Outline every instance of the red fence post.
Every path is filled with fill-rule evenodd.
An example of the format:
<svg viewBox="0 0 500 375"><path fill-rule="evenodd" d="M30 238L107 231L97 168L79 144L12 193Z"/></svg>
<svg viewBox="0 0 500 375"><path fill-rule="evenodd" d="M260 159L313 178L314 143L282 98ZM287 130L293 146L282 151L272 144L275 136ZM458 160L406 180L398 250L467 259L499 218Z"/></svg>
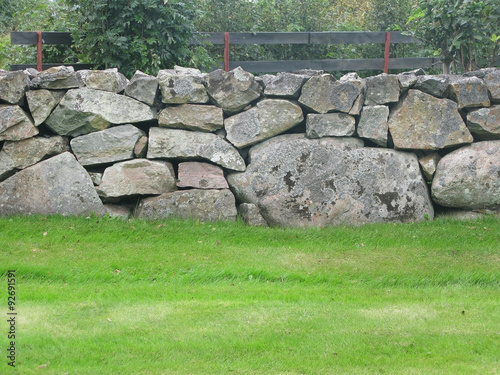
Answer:
<svg viewBox="0 0 500 375"><path fill-rule="evenodd" d="M226 72L229 71L229 44L230 40L229 36L229 32L225 32L224 35L224 69Z"/></svg>
<svg viewBox="0 0 500 375"><path fill-rule="evenodd" d="M42 41L43 43L42 36L42 32L38 31L37 34L38 38L37 43L37 69L40 73L42 70Z"/></svg>
<svg viewBox="0 0 500 375"><path fill-rule="evenodd" d="M390 44L391 34L390 32L386 32L385 44L384 63L384 73L388 74L389 64L389 58Z"/></svg>

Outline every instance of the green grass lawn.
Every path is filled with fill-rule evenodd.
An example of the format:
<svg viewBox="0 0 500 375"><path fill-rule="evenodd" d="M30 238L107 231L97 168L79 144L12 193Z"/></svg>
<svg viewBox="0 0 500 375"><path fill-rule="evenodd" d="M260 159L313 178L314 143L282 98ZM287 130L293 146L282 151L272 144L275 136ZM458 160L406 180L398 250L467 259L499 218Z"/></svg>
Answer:
<svg viewBox="0 0 500 375"><path fill-rule="evenodd" d="M500 367L500 221L494 218L465 222L442 220L413 224L395 224L317 229L249 228L240 223L209 223L181 221L124 221L107 218L30 217L0 219L0 302L1 374L499 374ZM16 368L8 367L7 270L16 270Z"/></svg>

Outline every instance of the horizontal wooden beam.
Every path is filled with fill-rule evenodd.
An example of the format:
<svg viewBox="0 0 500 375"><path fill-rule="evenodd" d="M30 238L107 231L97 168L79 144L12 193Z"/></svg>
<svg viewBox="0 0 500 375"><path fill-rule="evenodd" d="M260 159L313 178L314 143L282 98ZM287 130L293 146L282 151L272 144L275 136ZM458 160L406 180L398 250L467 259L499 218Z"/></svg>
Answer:
<svg viewBox="0 0 500 375"><path fill-rule="evenodd" d="M70 45L74 42L71 36L71 33L67 32L42 32L42 43L45 44L55 45L56 44L63 44ZM11 44L20 45L36 45L38 40L37 32L11 32Z"/></svg>
<svg viewBox="0 0 500 375"><path fill-rule="evenodd" d="M95 64L64 64L58 63L50 64L52 63L47 64L43 63L45 64L42 64L42 70L45 70L53 67L62 66L73 66L75 71L95 68ZM37 64L14 64L10 65L10 71L24 70L30 68L38 69L37 68Z"/></svg>

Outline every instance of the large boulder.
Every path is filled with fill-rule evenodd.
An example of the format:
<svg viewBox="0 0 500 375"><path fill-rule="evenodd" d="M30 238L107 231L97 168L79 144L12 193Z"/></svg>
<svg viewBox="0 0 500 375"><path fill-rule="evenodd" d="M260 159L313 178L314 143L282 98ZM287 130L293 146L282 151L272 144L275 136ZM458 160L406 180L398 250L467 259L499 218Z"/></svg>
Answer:
<svg viewBox="0 0 500 375"><path fill-rule="evenodd" d="M447 207L453 207L467 209L494 209L500 206L500 141L484 141L463 147L443 157L438 164L432 185L432 196L434 201L440 205Z"/></svg>
<svg viewBox="0 0 500 375"><path fill-rule="evenodd" d="M0 71L0 102L5 102L9 104L22 105L24 97L29 81L27 76L24 72L20 71L9 72L5 71Z"/></svg>
<svg viewBox="0 0 500 375"><path fill-rule="evenodd" d="M427 187L420 173L417 157L413 154L394 150L362 147L362 141L352 138L323 138L316 140L307 139L300 135L282 135L250 148L250 163L245 172L228 174L227 179L237 198L242 202L255 204L269 225L304 227L344 224L353 225L371 222L409 221L433 218L433 208L428 194Z"/></svg>
<svg viewBox="0 0 500 375"><path fill-rule="evenodd" d="M154 105L157 96L158 90L158 78L146 74L138 70L137 70L125 89L124 93L128 96L145 103L151 106Z"/></svg>
<svg viewBox="0 0 500 375"><path fill-rule="evenodd" d="M48 117L52 111L59 103L66 92L63 90L51 90L42 89L38 90L32 90L26 92L26 96L29 107L29 109L34 121L34 125L37 126L43 123Z"/></svg>
<svg viewBox="0 0 500 375"><path fill-rule="evenodd" d="M140 138L145 136L145 132L130 124L111 128L74 138L71 142L71 147L80 164L86 166L102 164L132 159L135 157L134 152L135 147Z"/></svg>
<svg viewBox="0 0 500 375"><path fill-rule="evenodd" d="M52 215L78 215L95 213L101 215L106 214L103 205L96 192L90 177L83 167L77 161L68 151L20 171L0 184L0 215L4 216L11 215L29 215L33 214Z"/></svg>
<svg viewBox="0 0 500 375"><path fill-rule="evenodd" d="M496 105L488 108L483 108L475 110L467 114L467 126L472 134L478 139L483 140L500 139L500 105Z"/></svg>
<svg viewBox="0 0 500 375"><path fill-rule="evenodd" d="M179 67L172 69L160 70L157 76L159 85L161 92L161 99L163 103L172 104L181 104L192 103L197 104L207 103L209 99L204 83L205 79L203 74L198 69L187 69Z"/></svg>
<svg viewBox="0 0 500 375"><path fill-rule="evenodd" d="M156 113L150 106L126 96L105 91L86 88L82 88L68 91L54 111L46 121L46 123L56 134L63 135L77 136L105 129L111 124L122 124L143 122L156 119Z"/></svg>
<svg viewBox="0 0 500 375"><path fill-rule="evenodd" d="M266 99L257 103L257 105L244 112L238 114L228 118L223 122L227 133L227 139L235 146L239 148L243 148L274 136L294 127L304 120L303 113L301 107L289 101L282 99Z"/></svg>
<svg viewBox="0 0 500 375"><path fill-rule="evenodd" d="M162 127L176 128L212 132L222 128L224 124L224 118L222 109L218 107L209 105L182 104L184 105L167 107L160 112L158 116L158 124Z"/></svg>
<svg viewBox="0 0 500 375"><path fill-rule="evenodd" d="M334 111L348 113L350 112L356 100L365 89L365 81L356 79L352 80L347 80L337 81L330 73L317 76L313 76L304 84L299 101L302 105L311 110L318 113L325 113Z"/></svg>
<svg viewBox="0 0 500 375"><path fill-rule="evenodd" d="M117 163L112 166L105 169L101 182L96 189L100 196L106 198L118 198L139 195L157 195L176 190L175 174L171 163L162 161L153 161L145 159L137 159Z"/></svg>
<svg viewBox="0 0 500 375"><path fill-rule="evenodd" d="M38 129L35 126L29 115L20 107L16 105L0 105L0 141L8 140L9 141L17 141L33 137L39 133Z"/></svg>
<svg viewBox="0 0 500 375"><path fill-rule="evenodd" d="M226 112L232 114L239 112L262 95L262 86L257 82L252 74L244 71L240 66L228 72L219 69L214 71L207 75L206 80L208 93L214 102Z"/></svg>
<svg viewBox="0 0 500 375"><path fill-rule="evenodd" d="M164 159L191 160L201 159L210 161L221 166L232 170L241 171L245 170L246 166L244 160L236 149L229 143L216 135L211 133L197 132L175 129L170 129L155 127L151 127L149 135L149 142L147 158L152 159L159 158Z"/></svg>
<svg viewBox="0 0 500 375"><path fill-rule="evenodd" d="M435 150L444 148L473 142L473 138L466 126L458 111L456 103L448 99L439 99L418 90L409 90L408 95L391 115L389 121L389 128L396 149L408 149Z"/></svg>
<svg viewBox="0 0 500 375"><path fill-rule="evenodd" d="M53 67L39 73L31 81L30 88L39 89L47 89L51 90L70 89L84 87L84 83L81 75L79 72L75 72L73 67L69 66L60 66L56 67Z"/></svg>
<svg viewBox="0 0 500 375"><path fill-rule="evenodd" d="M218 190L206 190L192 189L172 192L161 195L157 197L146 198L141 200L137 209L136 214L139 218L146 219L165 219L169 218L188 219L196 219L204 221L236 221L237 213L234 195L228 189Z"/></svg>

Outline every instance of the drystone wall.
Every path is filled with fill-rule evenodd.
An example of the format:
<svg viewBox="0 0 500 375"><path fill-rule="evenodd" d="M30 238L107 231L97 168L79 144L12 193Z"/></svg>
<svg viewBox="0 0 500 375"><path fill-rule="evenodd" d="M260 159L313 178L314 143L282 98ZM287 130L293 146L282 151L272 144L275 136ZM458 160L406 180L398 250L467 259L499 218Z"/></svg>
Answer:
<svg viewBox="0 0 500 375"><path fill-rule="evenodd" d="M421 70L395 75L384 74L364 79L352 72L339 79L319 71L304 71L257 77L239 68L226 72L219 70L207 74L181 67L160 71L156 78L137 71L130 81L115 69L77 72L66 66L43 71L0 72L0 215L60 214L64 215L105 214L154 219L174 217L207 220L235 220L239 215L251 225L305 226L354 225L371 222L394 222L432 219L436 209L449 208L459 210L494 212L500 204L500 69L485 69L462 76L428 75Z"/></svg>

